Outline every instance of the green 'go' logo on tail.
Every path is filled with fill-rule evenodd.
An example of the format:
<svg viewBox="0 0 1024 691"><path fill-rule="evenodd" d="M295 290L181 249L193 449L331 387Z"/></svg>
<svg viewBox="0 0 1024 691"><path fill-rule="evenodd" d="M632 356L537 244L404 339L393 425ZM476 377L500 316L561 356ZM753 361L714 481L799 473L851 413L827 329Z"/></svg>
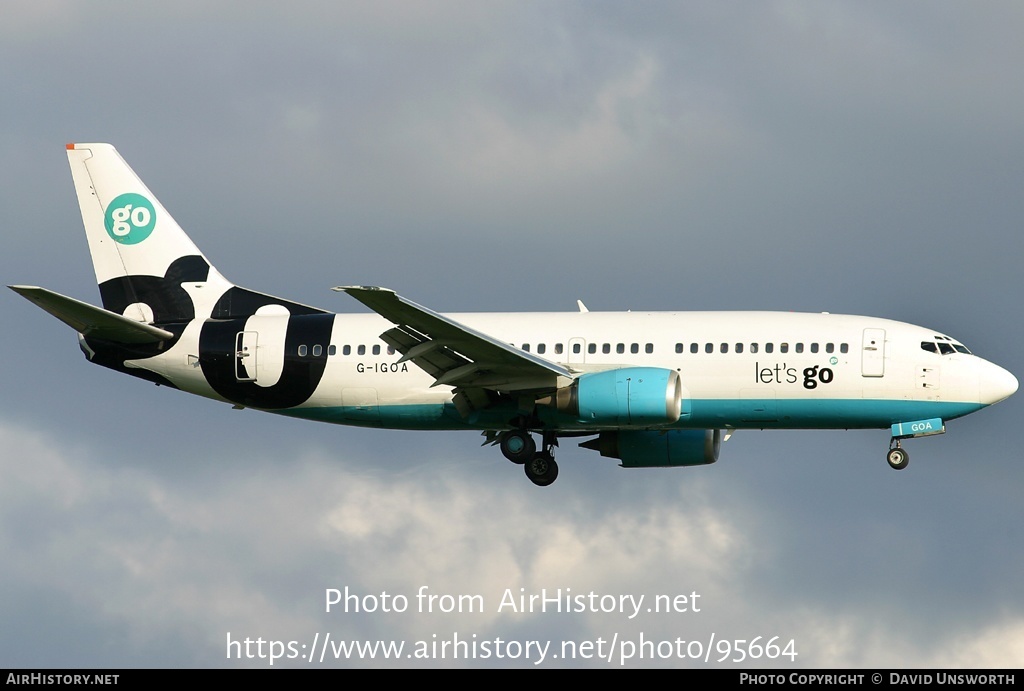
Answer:
<svg viewBox="0 0 1024 691"><path fill-rule="evenodd" d="M111 238L115 241L122 244L136 244L145 240L153 231L155 224L155 210L151 202L141 195L134 193L126 193L118 196L107 207L104 220L107 231Z"/></svg>

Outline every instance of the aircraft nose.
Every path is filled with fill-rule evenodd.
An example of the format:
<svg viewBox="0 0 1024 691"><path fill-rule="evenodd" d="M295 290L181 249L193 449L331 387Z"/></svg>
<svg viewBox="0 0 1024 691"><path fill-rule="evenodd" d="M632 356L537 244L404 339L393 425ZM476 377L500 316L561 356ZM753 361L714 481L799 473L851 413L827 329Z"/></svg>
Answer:
<svg viewBox="0 0 1024 691"><path fill-rule="evenodd" d="M982 404L990 405L1006 399L1017 391L1019 384L1017 378L1007 370L986 361L985 365L979 373L979 399Z"/></svg>

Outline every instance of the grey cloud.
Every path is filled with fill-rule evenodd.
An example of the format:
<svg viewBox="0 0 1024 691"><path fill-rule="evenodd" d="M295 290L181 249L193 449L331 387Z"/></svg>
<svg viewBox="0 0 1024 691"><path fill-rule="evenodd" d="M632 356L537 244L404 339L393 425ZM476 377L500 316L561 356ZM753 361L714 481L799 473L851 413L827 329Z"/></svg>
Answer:
<svg viewBox="0 0 1024 691"><path fill-rule="evenodd" d="M0 114L0 207L6 231L0 269L7 283L36 283L94 302L96 291L61 144L70 139L110 139L226 276L245 285L343 312L359 307L326 289L340 283L384 284L440 311L571 309L579 296L593 309L800 309L873 314L932 326L1020 375L1020 217L1020 9L1014 4L768 3L755 7L717 3L493 3L281 5L277 3L179 3L171 8L14 2L1 29L5 107ZM883 463L886 432L737 433L715 466L661 473L625 470L565 444L560 482L540 493L473 434L394 433L310 425L203 401L122 378L84 363L71 333L12 294L1 309L9 325L0 334L1 541L9 566L0 582L6 626L0 658L14 666L222 665L226 630L289 638L329 629L355 637L423 636L434 630L581 638L647 629L663 636L780 634L798 640L801 666L1011 665L1021 640L1017 423L1018 399L951 424L947 436L913 443L911 468L896 477ZM701 616L623 621L613 617L337 617L320 613L322 588L347 584L365 591L485 592L491 600L508 586L653 593L698 590L707 598Z"/></svg>

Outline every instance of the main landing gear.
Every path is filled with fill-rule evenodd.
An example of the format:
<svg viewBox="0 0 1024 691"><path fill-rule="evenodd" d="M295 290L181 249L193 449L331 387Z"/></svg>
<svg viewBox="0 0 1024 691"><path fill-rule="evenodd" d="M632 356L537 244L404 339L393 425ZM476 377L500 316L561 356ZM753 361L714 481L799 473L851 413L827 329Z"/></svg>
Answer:
<svg viewBox="0 0 1024 691"><path fill-rule="evenodd" d="M901 470L907 467L909 460L909 455L906 450L902 449L900 439L893 438L890 443L890 448L887 454L887 461L891 468L895 470Z"/></svg>
<svg viewBox="0 0 1024 691"><path fill-rule="evenodd" d="M533 457L536 451L536 444L531 434L525 430L512 430L502 434L499 439L499 444L502 454L510 461L516 464L524 464Z"/></svg>
<svg viewBox="0 0 1024 691"><path fill-rule="evenodd" d="M535 484L539 486L547 486L554 482L558 474L558 466L554 459L553 449L557 444L557 439L553 434L547 433L543 435L543 445L542 450L538 452L532 435L528 430L518 429L505 432L501 434L498 441L502 454L509 460L516 464L523 465L526 476Z"/></svg>

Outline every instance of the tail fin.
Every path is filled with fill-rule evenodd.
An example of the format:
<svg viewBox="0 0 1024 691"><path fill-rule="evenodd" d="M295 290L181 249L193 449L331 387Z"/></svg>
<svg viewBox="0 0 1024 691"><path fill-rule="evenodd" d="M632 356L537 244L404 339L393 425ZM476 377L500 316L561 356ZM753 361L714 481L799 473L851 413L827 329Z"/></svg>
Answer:
<svg viewBox="0 0 1024 691"><path fill-rule="evenodd" d="M214 281L226 287L231 286L214 268L172 217L111 145L101 143L67 144L67 152L104 308L138 321L153 323L184 321L195 317L195 307L182 284Z"/></svg>

